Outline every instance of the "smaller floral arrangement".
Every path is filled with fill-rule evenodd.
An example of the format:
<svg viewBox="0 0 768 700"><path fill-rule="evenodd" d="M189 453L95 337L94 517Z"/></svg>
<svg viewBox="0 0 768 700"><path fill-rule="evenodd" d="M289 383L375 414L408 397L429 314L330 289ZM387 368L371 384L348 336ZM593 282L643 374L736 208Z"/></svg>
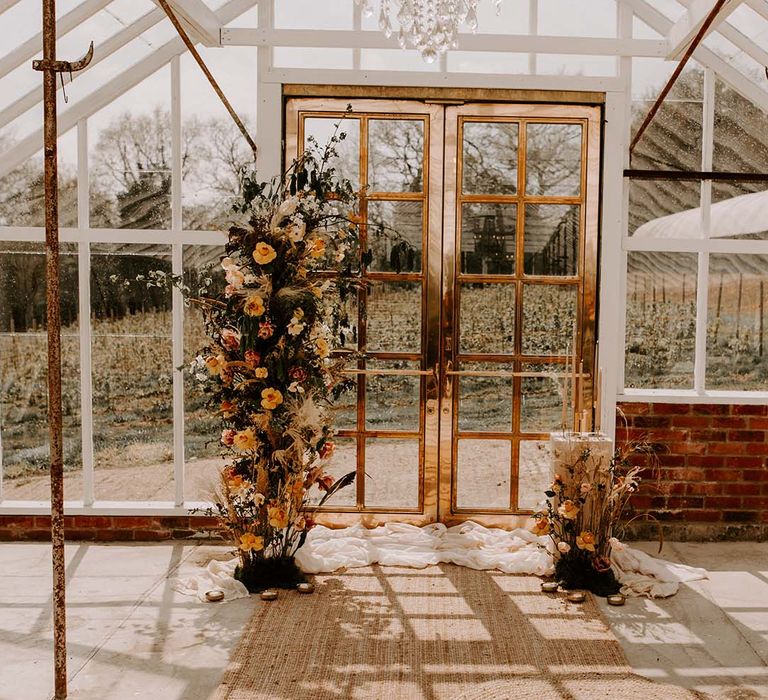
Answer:
<svg viewBox="0 0 768 700"><path fill-rule="evenodd" d="M530 531L539 536L548 536L552 542L551 550L555 559L555 577L564 588L588 589L598 595L610 595L619 591L620 586L612 571L610 557L611 541L626 524L625 519L631 497L638 491L644 466L634 464L633 457L639 454L651 458L652 452L648 443L638 442L626 444L610 453L573 440L555 454L556 472L552 483L546 493L546 505L531 517Z"/></svg>

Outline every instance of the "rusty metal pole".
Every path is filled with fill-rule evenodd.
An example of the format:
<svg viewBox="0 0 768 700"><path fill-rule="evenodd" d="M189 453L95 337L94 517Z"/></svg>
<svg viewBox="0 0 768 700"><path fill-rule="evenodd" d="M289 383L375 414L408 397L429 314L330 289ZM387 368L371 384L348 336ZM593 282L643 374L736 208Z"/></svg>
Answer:
<svg viewBox="0 0 768 700"><path fill-rule="evenodd" d="M83 58L76 62L56 61L56 23L55 0L42 0L43 58L33 62L33 69L43 73L45 219L46 241L46 278L48 406L51 501L51 529L53 584L54 678L55 700L64 700L67 696L66 603L66 575L64 537L63 447L61 364L60 264L59 253L57 130L57 95L56 82L61 73L80 70L90 62L93 54L93 43Z"/></svg>
<svg viewBox="0 0 768 700"><path fill-rule="evenodd" d="M66 576L64 543L62 409L61 368L61 337L58 200L56 72L53 65L56 60L56 25L55 0L43 0L43 60L47 66L43 71L44 111L44 174L45 196L47 335L48 345L48 410L50 453L51 506L51 530L53 577L54 673L56 700L64 700L67 696L66 610L65 604Z"/></svg>

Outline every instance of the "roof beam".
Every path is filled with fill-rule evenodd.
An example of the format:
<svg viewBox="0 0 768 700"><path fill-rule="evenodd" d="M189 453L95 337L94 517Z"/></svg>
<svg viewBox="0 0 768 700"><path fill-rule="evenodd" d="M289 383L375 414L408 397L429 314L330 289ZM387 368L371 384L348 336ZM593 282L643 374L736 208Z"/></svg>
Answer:
<svg viewBox="0 0 768 700"><path fill-rule="evenodd" d="M12 7L20 1L18 0L0 0L0 14L1 14Z"/></svg>
<svg viewBox="0 0 768 700"><path fill-rule="evenodd" d="M666 55L666 42L662 40L575 37L487 34L461 34L458 39L462 51L562 54L661 57ZM233 28L223 28L221 34L221 45L294 47L309 48L392 49L393 41L377 31Z"/></svg>
<svg viewBox="0 0 768 700"><path fill-rule="evenodd" d="M717 54L705 46L699 46L694 53L694 58L703 65L712 69L733 88L764 111L768 112L768 92L762 89ZM658 33L666 35L673 24L669 19L644 0L620 0L631 8L638 18L647 24Z"/></svg>
<svg viewBox="0 0 768 700"><path fill-rule="evenodd" d="M110 0L86 0L56 21L56 33L59 38L81 24L109 4ZM38 34L21 44L0 59L0 78L27 61L29 61L42 52L42 32Z"/></svg>
<svg viewBox="0 0 768 700"><path fill-rule="evenodd" d="M180 22L192 40L209 47L221 46L221 33L222 23L214 12L201 0L167 0L174 14Z"/></svg>
<svg viewBox="0 0 768 700"><path fill-rule="evenodd" d="M671 60L679 59L685 52L693 40L699 33L714 7L714 0L693 0L688 4L688 8L679 20L673 24L667 34L668 50L667 57ZM714 30L740 5L743 0L728 0L719 11L701 40Z"/></svg>
<svg viewBox="0 0 768 700"><path fill-rule="evenodd" d="M85 95L69 108L60 113L58 121L58 134L62 135L74 127L81 120L88 118L161 68L175 56L185 52L186 48L181 38L176 37L151 52L147 57L123 71L108 82L99 86L89 95ZM43 133L41 129L26 137L0 156L0 178L16 168L42 148L43 140ZM256 4L256 0L230 0L215 13L223 24L232 21Z"/></svg>
<svg viewBox="0 0 768 700"><path fill-rule="evenodd" d="M164 11L155 8L133 22L127 27L95 47L93 59L87 67L71 76L74 83L80 76L111 55L144 32L151 28L165 17ZM42 100L42 87L38 86L16 100L0 112L0 129L4 126L37 104ZM61 83L57 81L57 88L61 90Z"/></svg>

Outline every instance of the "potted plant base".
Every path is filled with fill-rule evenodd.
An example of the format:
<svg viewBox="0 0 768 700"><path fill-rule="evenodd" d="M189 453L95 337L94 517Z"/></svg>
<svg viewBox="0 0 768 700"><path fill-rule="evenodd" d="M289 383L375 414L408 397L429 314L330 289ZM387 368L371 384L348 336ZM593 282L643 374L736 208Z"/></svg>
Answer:
<svg viewBox="0 0 768 700"><path fill-rule="evenodd" d="M563 589L581 589L588 590L596 595L604 597L618 593L621 587L612 570L609 566L603 569L596 569L591 560L585 557L572 557L564 556L557 560L555 568L555 579L560 581Z"/></svg>
<svg viewBox="0 0 768 700"><path fill-rule="evenodd" d="M238 565L234 575L235 579L244 584L250 593L258 593L269 588L293 589L300 583L306 582L307 578L297 565L293 557L264 557L251 559L246 566Z"/></svg>

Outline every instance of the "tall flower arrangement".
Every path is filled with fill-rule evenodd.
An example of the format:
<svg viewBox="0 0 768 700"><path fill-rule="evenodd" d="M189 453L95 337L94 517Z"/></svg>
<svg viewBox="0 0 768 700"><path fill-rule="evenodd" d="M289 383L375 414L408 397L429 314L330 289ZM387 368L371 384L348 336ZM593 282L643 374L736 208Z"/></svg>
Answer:
<svg viewBox="0 0 768 700"><path fill-rule="evenodd" d="M354 480L354 472L336 481L324 468L334 449L333 432L327 406L352 383L343 373L346 356L333 355L348 323L342 302L359 284L352 271L358 251L358 219L354 210L357 199L348 182L340 181L328 164L342 135L334 138L319 156L310 151L282 179L266 184L247 177L243 183L244 198L237 208L246 223L231 228L220 270L227 284L220 294L206 294L194 301L202 307L211 341L194 361L192 371L209 393L211 405L222 421L221 445L229 461L222 472L214 509L236 546L240 560L237 575L252 591L272 585L292 585L300 575L292 560L313 525L312 513L328 496Z"/></svg>
<svg viewBox="0 0 768 700"><path fill-rule="evenodd" d="M617 535L627 511L631 497L639 488L644 467L633 464L633 455L644 454L650 458L652 454L648 443L634 443L623 446L612 453L601 453L588 447L583 449L577 442L568 444L563 453L554 455L560 469L545 494L547 499L543 508L533 516L530 529L534 534L551 537L555 562L555 575L565 588L587 588L600 595L608 595L618 592L620 587L611 569L610 556L611 539Z"/></svg>

